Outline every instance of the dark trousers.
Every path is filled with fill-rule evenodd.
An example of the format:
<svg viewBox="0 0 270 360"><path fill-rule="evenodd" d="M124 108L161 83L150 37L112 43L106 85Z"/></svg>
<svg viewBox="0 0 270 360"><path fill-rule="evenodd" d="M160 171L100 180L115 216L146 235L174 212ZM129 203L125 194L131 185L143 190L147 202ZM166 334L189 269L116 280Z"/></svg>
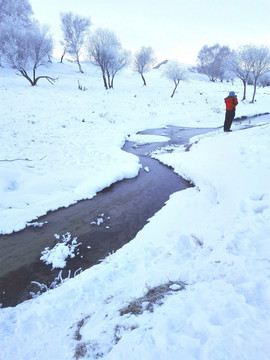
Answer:
<svg viewBox="0 0 270 360"><path fill-rule="evenodd" d="M227 110L226 112L224 126L224 131L229 131L233 120L235 116L235 109L231 110Z"/></svg>

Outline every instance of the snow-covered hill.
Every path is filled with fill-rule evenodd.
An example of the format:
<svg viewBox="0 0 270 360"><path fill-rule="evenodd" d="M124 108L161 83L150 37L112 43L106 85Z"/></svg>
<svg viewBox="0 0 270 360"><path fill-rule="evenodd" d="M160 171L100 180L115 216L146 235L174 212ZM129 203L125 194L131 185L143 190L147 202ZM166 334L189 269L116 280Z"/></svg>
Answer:
<svg viewBox="0 0 270 360"><path fill-rule="evenodd" d="M115 90L106 91L103 87L100 71L88 64L83 64L84 74L80 74L76 64L68 63L64 64L54 63L50 69L42 69L43 73L60 78L53 86L45 80L40 80L37 87L33 87L23 78L16 75L14 70L1 68L1 120L0 124L1 148L0 164L1 178L0 186L1 212L0 233L8 233L24 228L26 223L51 210L68 205L84 198L91 198L101 189L122 178L136 176L138 169L137 158L120 150L125 141L126 135L141 130L169 124L184 126L195 126L199 127L222 126L224 117L224 103L223 99L232 88L238 92L240 97L242 93L241 84L213 83L201 80L206 78L193 73L189 73L190 80L180 83L177 95L171 100L170 95L174 84L161 77L162 69L146 73L147 87L143 87L140 75L128 71L115 78ZM237 115L249 115L269 111L269 89L258 89L257 104L241 103L237 110ZM84 91L78 90L78 82L88 89ZM249 97L253 94L249 88Z"/></svg>
<svg viewBox="0 0 270 360"><path fill-rule="evenodd" d="M269 277L270 189L270 133L269 116L250 119L251 129L235 123L232 127L233 133L223 133L221 128L211 133L192 139L189 153L181 147L169 152L163 150L153 155L197 186L172 195L166 204L137 235L135 239L99 264L37 298L12 308L0 309L0 359L47 359L131 359L240 360L269 359L270 301ZM85 73L79 74L75 65L54 63L48 72L59 79L53 86L43 81L33 88L12 70L1 68L0 171L0 231L6 233L21 229L30 221L49 210L73 203L83 198L91 198L101 189L120 179L136 176L140 165L136 157L121 150L127 136L141 130L168 125L195 127L222 127L224 119L224 99L230 90L237 91L240 100L242 93L241 83L210 83L203 77L190 72L189 80L181 83L174 98L169 98L174 85L161 77L162 67L146 74L147 87L143 87L139 75L127 71L115 78L115 90L105 91L99 71L87 64L83 65ZM269 111L270 89L258 88L257 103L241 102L237 109L237 116L248 116ZM78 80L87 91L78 90ZM248 100L252 94L251 86L248 90Z"/></svg>

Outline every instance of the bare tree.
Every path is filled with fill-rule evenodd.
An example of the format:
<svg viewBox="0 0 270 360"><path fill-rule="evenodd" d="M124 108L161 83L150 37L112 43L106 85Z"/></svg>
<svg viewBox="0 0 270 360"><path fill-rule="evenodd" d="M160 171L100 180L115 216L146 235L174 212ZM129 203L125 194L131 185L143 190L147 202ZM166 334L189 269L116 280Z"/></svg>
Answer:
<svg viewBox="0 0 270 360"><path fill-rule="evenodd" d="M36 22L27 28L22 28L14 26L10 23L10 27L7 31L8 36L5 40L4 51L5 57L10 64L19 71L20 74L30 82L34 87L41 78L45 78L51 83L56 79L43 75L37 76L36 72L39 67L44 66L48 66L48 57L51 55L53 47L53 42L51 37L48 33L48 27L42 27ZM31 71L32 75L29 75Z"/></svg>
<svg viewBox="0 0 270 360"><path fill-rule="evenodd" d="M197 60L198 66L197 68L199 72L207 75L211 81L215 82L217 79L224 80L227 68L228 68L229 60L231 53L229 47L225 46L221 46L218 44L213 45L209 47L210 46L205 45L199 52Z"/></svg>
<svg viewBox="0 0 270 360"><path fill-rule="evenodd" d="M264 74L270 71L270 49L264 46L250 46L250 52L249 50L250 55L251 69L251 75L253 79L254 88L252 100L251 102L254 103L258 79Z"/></svg>
<svg viewBox="0 0 270 360"><path fill-rule="evenodd" d="M163 72L162 76L163 76L167 79L174 82L174 87L171 97L173 97L178 86L181 80L183 80L185 76L185 70L181 67L180 63L175 61L176 62L171 62L168 64Z"/></svg>
<svg viewBox="0 0 270 360"><path fill-rule="evenodd" d="M143 85L146 86L146 81L144 75L145 73L149 71L154 64L156 60L154 56L154 52L152 48L153 47L142 47L139 51L135 53L135 56L133 65L133 69L134 71L139 73L140 74L143 81Z"/></svg>
<svg viewBox="0 0 270 360"><path fill-rule="evenodd" d="M91 24L90 18L80 16L69 12L66 13L61 13L62 30L64 35L64 42L63 40L64 47L64 51L72 56L74 56L79 68L79 72L83 73L80 62L79 58L80 58L81 53L89 28Z"/></svg>
<svg viewBox="0 0 270 360"><path fill-rule="evenodd" d="M99 67L101 69L104 86L106 89L113 88L115 74L121 70L129 64L130 52L123 49L121 44L114 33L108 29L98 28L89 38L87 49L89 58L92 64Z"/></svg>

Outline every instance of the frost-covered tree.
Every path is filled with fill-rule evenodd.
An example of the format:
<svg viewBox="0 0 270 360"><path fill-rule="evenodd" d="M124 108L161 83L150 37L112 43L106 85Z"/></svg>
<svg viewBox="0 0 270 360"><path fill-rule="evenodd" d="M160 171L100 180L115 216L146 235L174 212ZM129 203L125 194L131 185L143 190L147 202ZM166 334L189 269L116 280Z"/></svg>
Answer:
<svg viewBox="0 0 270 360"><path fill-rule="evenodd" d="M33 13L32 8L28 0L0 0L0 67L1 65L1 59L4 55L3 53L6 39L8 38L8 33L7 33L10 28L10 24L13 24L13 27L18 27L23 28L29 26L31 23L31 16Z"/></svg>
<svg viewBox="0 0 270 360"><path fill-rule="evenodd" d="M255 97L257 85L259 78L266 73L270 71L270 50L268 47L264 46L250 46L249 55L250 53L251 71L251 76L253 80L254 88L253 92L252 103L255 101Z"/></svg>
<svg viewBox="0 0 270 360"><path fill-rule="evenodd" d="M250 54L250 47L251 46L247 45L239 47L236 51L234 51L230 61L230 67L231 69L240 80L242 80L244 88L242 101L246 99L246 89L249 79L250 81L252 65Z"/></svg>
<svg viewBox="0 0 270 360"><path fill-rule="evenodd" d="M114 79L116 74L130 64L130 59L131 55L130 51L120 48L119 49L115 49L114 55L109 63L107 74L109 88L113 88L114 86Z"/></svg>
<svg viewBox="0 0 270 360"><path fill-rule="evenodd" d="M173 62L169 62L169 63L165 68L163 71L162 76L163 76L170 81L173 81L174 83L174 87L171 97L173 97L178 86L181 80L183 80L185 76L185 71L179 62L175 61Z"/></svg>
<svg viewBox="0 0 270 360"><path fill-rule="evenodd" d="M29 23L30 16L33 14L32 8L28 0L0 0L0 22L4 21L6 17L13 17L20 18L22 22Z"/></svg>
<svg viewBox="0 0 270 360"><path fill-rule="evenodd" d="M250 102L255 102L255 97L257 85L262 76L270 71L270 51L268 47L262 46L249 45L245 45L240 47L235 51L234 51L230 61L231 70L235 73L238 78L242 80L244 87L243 96L242 100L246 100L246 91L247 83L254 86L252 101Z"/></svg>
<svg viewBox="0 0 270 360"><path fill-rule="evenodd" d="M67 53L74 57L78 65L80 73L83 73L79 59L91 24L90 18L85 17L73 14L72 12L68 12L64 13L61 13L61 25L64 37L63 43L64 49L64 53Z"/></svg>
<svg viewBox="0 0 270 360"><path fill-rule="evenodd" d="M48 66L48 57L51 55L53 47L53 41L48 32L48 28L44 26L42 28L37 22L33 22L29 27L25 28L20 27L13 24L9 24L9 28L6 29L7 38L5 39L4 46L4 52L6 60L11 64L11 66L18 70L20 74L29 81L32 86L36 85L41 78L45 78L52 83L55 79L45 75L41 75L37 76L37 69L42 66Z"/></svg>
<svg viewBox="0 0 270 360"><path fill-rule="evenodd" d="M156 60L154 56L154 52L152 47L142 47L139 51L135 53L135 55L133 65L133 70L141 75L141 77L143 81L143 85L146 86L146 81L144 75L145 73L149 71L154 64Z"/></svg>
<svg viewBox="0 0 270 360"><path fill-rule="evenodd" d="M263 74L259 79L259 85L263 87L270 86L270 72L267 72Z"/></svg>
<svg viewBox="0 0 270 360"><path fill-rule="evenodd" d="M120 48L121 45L119 41L111 30L102 28L98 28L89 38L87 49L89 58L91 63L101 69L104 86L107 90L109 87L109 83L110 79L108 79L109 69L110 65L112 62L114 57L114 53L116 49Z"/></svg>
<svg viewBox="0 0 270 360"><path fill-rule="evenodd" d="M218 78L222 81L224 80L226 72L228 68L229 63L229 59L231 55L231 50L226 46L221 46L218 44L213 45L209 47L210 46L205 45L200 51L198 55L197 61L198 67L197 65L198 72L205 74L209 77L210 81L215 82Z"/></svg>
<svg viewBox="0 0 270 360"><path fill-rule="evenodd" d="M230 64L229 61L232 55L232 52L228 46L222 46L216 57L215 62L220 65L219 66L218 79L221 81L229 79L227 76L227 74L229 71Z"/></svg>
<svg viewBox="0 0 270 360"><path fill-rule="evenodd" d="M129 64L130 52L123 49L121 44L114 32L108 29L98 28L89 38L87 46L87 50L89 59L92 64L100 68L102 73L103 82L105 89L113 88L114 78L117 72L121 70Z"/></svg>

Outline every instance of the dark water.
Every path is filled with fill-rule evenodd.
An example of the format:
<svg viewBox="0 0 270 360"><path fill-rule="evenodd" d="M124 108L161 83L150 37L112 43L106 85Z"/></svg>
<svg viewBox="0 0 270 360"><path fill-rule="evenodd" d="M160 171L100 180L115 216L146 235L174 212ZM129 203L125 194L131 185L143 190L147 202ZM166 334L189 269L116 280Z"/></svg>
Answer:
<svg viewBox="0 0 270 360"><path fill-rule="evenodd" d="M171 138L170 143L154 143L137 147L132 142L127 142L123 149L139 156L142 167L139 174L136 178L124 180L116 183L97 194L93 199L81 201L74 205L51 212L39 218L38 222L48 222L42 227L30 227L13 234L0 236L0 303L3 307L14 306L32 297L29 292L36 293L41 289L34 281L45 285L49 288L52 283L59 283L60 279L56 280L61 269L51 270L51 265L47 265L40 260L41 252L47 247L51 248L59 241L55 238L54 234L62 235L68 232L81 244L77 249L77 254L73 259L68 258L66 267L61 274L62 278L67 278L98 263L110 253L115 251L134 238L138 231L142 229L149 219L162 207L172 193L186 188L191 185L173 172L170 168L163 165L148 156L149 152L168 144L175 145L188 143L189 138L195 135L208 132L214 129L195 129L179 128L171 126L165 129L155 129L142 132L144 134L165 135ZM92 224L102 214L103 221L100 225ZM149 172L143 170L147 165Z"/></svg>

